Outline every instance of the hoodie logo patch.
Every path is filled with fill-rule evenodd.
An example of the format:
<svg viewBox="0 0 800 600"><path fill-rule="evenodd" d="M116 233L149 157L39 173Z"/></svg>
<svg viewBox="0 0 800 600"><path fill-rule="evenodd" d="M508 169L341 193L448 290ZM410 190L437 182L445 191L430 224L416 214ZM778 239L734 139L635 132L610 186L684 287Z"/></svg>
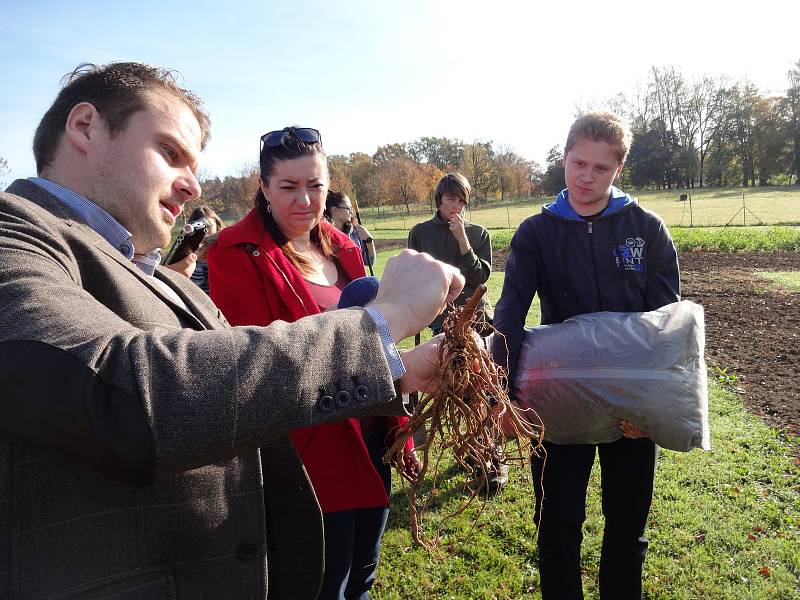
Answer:
<svg viewBox="0 0 800 600"><path fill-rule="evenodd" d="M625 244L617 246L613 251L617 267L627 271L644 272L645 262L645 241L639 237L626 238Z"/></svg>

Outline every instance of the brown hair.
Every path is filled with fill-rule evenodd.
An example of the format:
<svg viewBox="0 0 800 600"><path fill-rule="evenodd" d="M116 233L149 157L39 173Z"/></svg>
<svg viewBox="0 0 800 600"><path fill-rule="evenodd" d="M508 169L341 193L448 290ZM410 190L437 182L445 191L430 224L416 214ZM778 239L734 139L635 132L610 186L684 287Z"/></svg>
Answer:
<svg viewBox="0 0 800 600"><path fill-rule="evenodd" d="M280 146L263 146L260 153L261 180L267 185L274 171L276 163L306 156L317 156L326 159L321 142L310 143L302 141L293 133L292 128L286 128ZM254 199L254 203L268 232L287 258L301 273L306 274L310 272L311 263L293 248L291 243L273 217L271 212L268 208L268 202L259 185ZM339 249L334 244L329 234L322 228L318 221L310 231L310 239L325 257L335 256Z"/></svg>
<svg viewBox="0 0 800 600"><path fill-rule="evenodd" d="M616 114L609 112L591 112L583 115L574 122L569 131L564 151L565 155L569 152L580 139L590 139L594 141L603 141L609 144L614 150L620 163L625 162L632 140L632 134L626 121Z"/></svg>
<svg viewBox="0 0 800 600"><path fill-rule="evenodd" d="M455 195L461 197L465 202L469 203L469 198L471 191L471 187L467 179L459 173L448 173L439 180L435 189L435 203L437 208L441 206L441 199L446 194Z"/></svg>
<svg viewBox="0 0 800 600"><path fill-rule="evenodd" d="M181 88L176 82L176 72L138 62L117 62L99 66L85 62L61 80L66 83L40 121L34 136L33 150L39 175L51 163L64 131L68 114L78 104L84 102L91 103L102 117L112 136L125 129L130 115L148 107L146 92L162 90L185 103L192 111L201 129L201 149L205 148L209 138L210 118L203 109L201 99L191 91Z"/></svg>

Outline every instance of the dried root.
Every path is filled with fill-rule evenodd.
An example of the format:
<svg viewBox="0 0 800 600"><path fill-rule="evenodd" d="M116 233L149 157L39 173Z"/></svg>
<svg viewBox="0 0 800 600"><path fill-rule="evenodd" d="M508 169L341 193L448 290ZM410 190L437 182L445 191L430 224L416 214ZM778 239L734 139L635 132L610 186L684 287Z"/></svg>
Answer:
<svg viewBox="0 0 800 600"><path fill-rule="evenodd" d="M450 451L458 464L468 473L477 473L467 484L468 493L459 508L445 519L461 514L472 502L481 489L485 489L491 468L512 463L523 464L533 452L544 452L540 444L544 427L535 411L513 406L507 394L505 370L493 362L481 338L475 332L476 321L475 310L487 288L482 285L464 306L453 309L443 323L444 339L440 346L435 377L439 384L434 392L422 395L409 421L399 432L383 461L391 462L409 483L408 494L412 539L427 550L438 545L438 534L433 540L422 532L422 516L429 501L418 503L421 486L430 469L435 493L439 462L445 452ZM423 426L426 432L426 440L415 448L422 466L416 474L403 469L403 451L406 440ZM508 440L515 442L513 452L508 451Z"/></svg>

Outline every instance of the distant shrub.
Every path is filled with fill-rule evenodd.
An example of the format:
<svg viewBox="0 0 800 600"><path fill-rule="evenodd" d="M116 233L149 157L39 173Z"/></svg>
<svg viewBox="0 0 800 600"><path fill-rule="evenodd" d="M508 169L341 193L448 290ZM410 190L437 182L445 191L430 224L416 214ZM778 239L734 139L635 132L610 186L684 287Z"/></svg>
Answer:
<svg viewBox="0 0 800 600"><path fill-rule="evenodd" d="M745 227L723 228L686 228L672 227L671 232L677 249L681 251L705 251L728 252L763 251L800 251L800 228L794 227Z"/></svg>
<svg viewBox="0 0 800 600"><path fill-rule="evenodd" d="M769 227L687 228L671 227L670 230L677 249L681 251L741 252L764 251L800 251L800 227ZM494 251L508 251L514 231L508 230L491 231L492 246Z"/></svg>

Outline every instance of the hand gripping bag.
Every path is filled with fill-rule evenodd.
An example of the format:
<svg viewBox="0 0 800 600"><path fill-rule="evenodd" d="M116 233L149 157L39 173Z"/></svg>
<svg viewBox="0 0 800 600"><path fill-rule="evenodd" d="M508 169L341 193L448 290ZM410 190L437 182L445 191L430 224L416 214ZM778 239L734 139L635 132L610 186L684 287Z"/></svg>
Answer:
<svg viewBox="0 0 800 600"><path fill-rule="evenodd" d="M673 450L688 451L694 448L710 449L707 374L704 358L704 314L701 306L689 301L680 301L650 312L634 313L603 312L580 315L558 324L535 327L526 331L522 345L515 384L516 399L524 406L534 408L544 423L546 440L558 444L607 443L623 437L618 422L625 419L645 430L658 445Z"/></svg>

